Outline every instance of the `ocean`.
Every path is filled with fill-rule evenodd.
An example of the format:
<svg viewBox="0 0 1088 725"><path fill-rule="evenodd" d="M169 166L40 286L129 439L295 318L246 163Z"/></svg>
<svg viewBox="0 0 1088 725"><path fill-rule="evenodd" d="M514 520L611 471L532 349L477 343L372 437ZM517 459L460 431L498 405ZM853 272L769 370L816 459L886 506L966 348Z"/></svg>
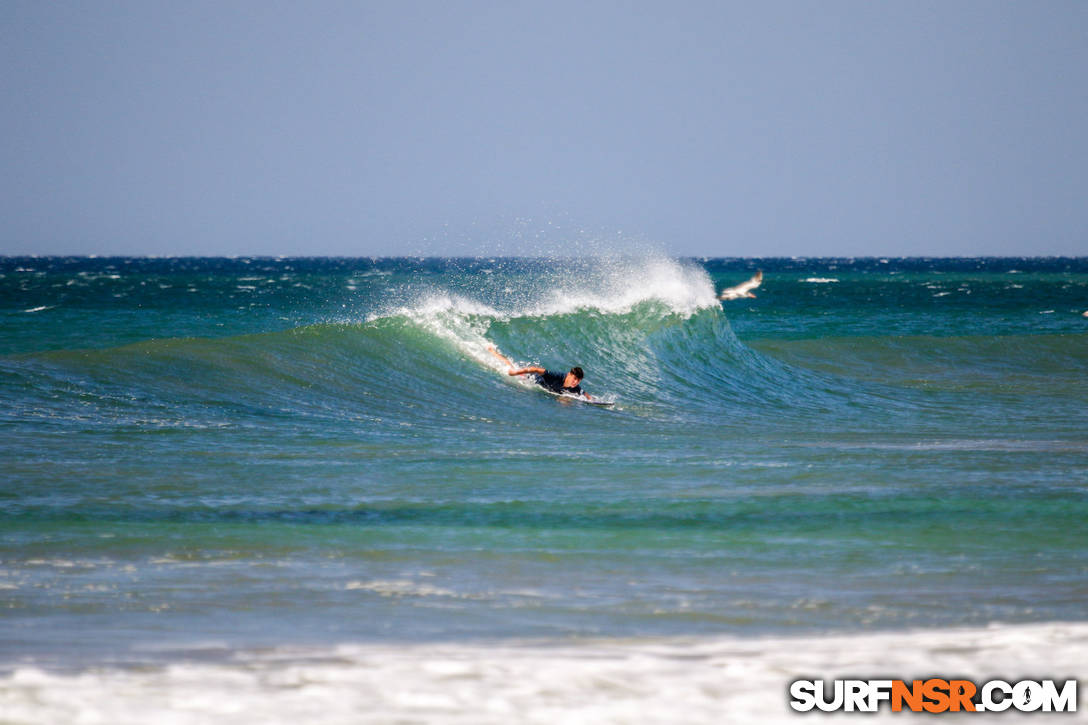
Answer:
<svg viewBox="0 0 1088 725"><path fill-rule="evenodd" d="M132 722L788 722L787 684L798 677L939 675L1085 677L1088 628L1088 258L902 259L683 259L647 254L566 259L0 257L0 723ZM585 369L584 389L611 408L556 398L513 376L486 349L490 343L520 364ZM749 278L758 268L765 274L756 298L719 302L715 291Z"/></svg>

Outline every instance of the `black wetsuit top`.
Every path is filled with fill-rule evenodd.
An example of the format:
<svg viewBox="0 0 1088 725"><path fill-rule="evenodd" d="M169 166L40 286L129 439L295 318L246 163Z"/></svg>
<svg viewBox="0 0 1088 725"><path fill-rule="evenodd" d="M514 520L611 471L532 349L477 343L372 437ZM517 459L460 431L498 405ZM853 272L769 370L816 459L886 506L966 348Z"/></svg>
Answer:
<svg viewBox="0 0 1088 725"><path fill-rule="evenodd" d="M542 373L532 374L531 379L542 387L556 394L574 394L579 395L584 394L579 384L571 388L564 388L563 385L567 373L557 373L549 371Z"/></svg>

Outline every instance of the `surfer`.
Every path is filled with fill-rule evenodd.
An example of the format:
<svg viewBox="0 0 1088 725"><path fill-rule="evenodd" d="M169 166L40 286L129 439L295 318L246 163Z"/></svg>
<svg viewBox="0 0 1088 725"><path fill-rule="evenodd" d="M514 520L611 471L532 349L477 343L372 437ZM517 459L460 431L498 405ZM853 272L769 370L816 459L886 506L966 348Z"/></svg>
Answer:
<svg viewBox="0 0 1088 725"><path fill-rule="evenodd" d="M511 376L530 375L532 381L549 391L556 394L566 394L581 395L587 400L594 400L591 396L580 388L580 382L584 377L584 373L581 367L574 366L566 374L549 371L542 367L536 366L529 366L518 369L511 360L500 353L494 345L488 345L487 349L508 367L507 374Z"/></svg>

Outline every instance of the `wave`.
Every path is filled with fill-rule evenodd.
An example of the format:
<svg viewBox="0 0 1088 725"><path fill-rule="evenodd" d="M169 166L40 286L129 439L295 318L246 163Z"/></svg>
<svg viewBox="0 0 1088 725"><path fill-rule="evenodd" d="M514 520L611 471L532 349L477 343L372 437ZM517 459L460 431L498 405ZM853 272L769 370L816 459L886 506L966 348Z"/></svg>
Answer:
<svg viewBox="0 0 1088 725"><path fill-rule="evenodd" d="M366 309L322 322L280 331L218 338L155 339L103 350L63 350L0 358L0 383L17 394L7 417L159 428L219 428L336 420L388 432L396 425L435 430L466 419L511 420L550 414L561 409L522 378L511 378L487 349L492 343L517 362L561 371L578 364L587 371L584 389L641 418L742 426L760 420L803 424L814 415L866 416L866 426L893 425L896 414L935 403L905 394L915 368L935 362L954 371L980 346L970 341L931 343L900 338L874 344L861 339L740 342L714 293L714 283L701 265L671 259L617 259L541 263L527 272L524 263L512 272L500 264L457 277L446 275L436 284L415 277L369 301ZM1019 343L985 342L995 379L1008 370L1009 360L1038 361L1022 338ZM1049 357L1068 343L1051 341Z"/></svg>
<svg viewBox="0 0 1088 725"><path fill-rule="evenodd" d="M598 258L554 263L541 274L511 278L499 274L495 283L481 287L479 275L473 278L475 296L443 289L421 291L411 301L369 313L365 319L369 325L408 322L455 346L461 353L483 365L500 371L503 367L485 348L499 341L489 338L489 332L501 336L504 330L527 330L535 325L546 331L527 342L538 343L537 354L547 354L550 349L579 353L578 339L587 344L607 342L593 339L595 331L583 328L592 318L611 317L620 324L641 328L665 321L687 319L703 310L717 309L713 284L703 267L667 259ZM502 287L497 296L486 287Z"/></svg>
<svg viewBox="0 0 1088 725"><path fill-rule="evenodd" d="M665 329L684 325L700 315L719 324L727 345L736 344L714 300L713 284L701 266L662 259L646 260L610 259L591 264L577 260L551 266L534 275L470 276L475 289L426 288L412 290L410 300L395 290L360 319L352 316L283 331L221 338L182 338L151 340L104 350L68 350L9 357L4 368L13 376L34 373L50 395L88 396L120 405L171 400L244 405L263 399L265 407L278 401L303 410L314 405L404 403L457 399L485 393L504 377L480 373L502 371L502 366L486 350L491 343L522 359L554 366L584 365L600 389L612 377L625 375L644 383L654 366L646 359L650 338Z"/></svg>

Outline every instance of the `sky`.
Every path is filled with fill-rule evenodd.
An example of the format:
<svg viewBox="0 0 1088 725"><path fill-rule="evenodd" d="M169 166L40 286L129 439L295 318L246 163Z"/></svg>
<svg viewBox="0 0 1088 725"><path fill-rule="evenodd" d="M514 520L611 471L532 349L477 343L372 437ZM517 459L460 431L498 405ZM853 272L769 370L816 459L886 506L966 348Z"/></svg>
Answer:
<svg viewBox="0 0 1088 725"><path fill-rule="evenodd" d="M0 254L253 255L541 255L650 246L684 256L1088 255L1088 2L1025 1L579 2L477 2L81 1L1 0L0 22Z"/></svg>

